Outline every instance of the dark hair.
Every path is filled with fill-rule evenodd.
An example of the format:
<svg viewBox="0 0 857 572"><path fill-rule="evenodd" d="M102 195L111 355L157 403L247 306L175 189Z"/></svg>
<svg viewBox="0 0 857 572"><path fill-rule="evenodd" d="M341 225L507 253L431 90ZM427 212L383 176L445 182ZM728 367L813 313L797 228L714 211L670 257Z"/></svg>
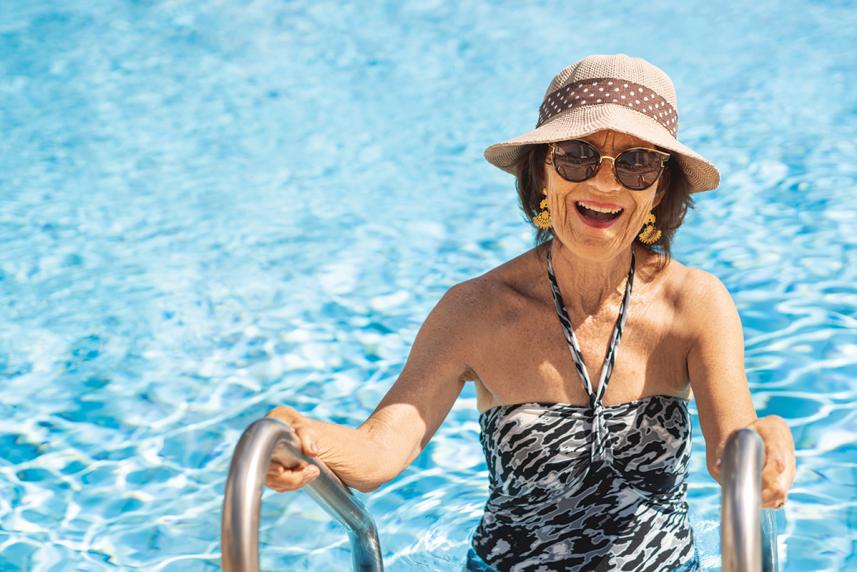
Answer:
<svg viewBox="0 0 857 572"><path fill-rule="evenodd" d="M694 207L690 186L684 173L672 156L667 162L665 170L660 179L658 190L666 189L666 193L660 203L652 211L656 218L655 227L661 231L662 235L654 245L644 244L637 239L638 246L659 255L658 271L662 270L671 260L671 242L676 231L682 223L688 209ZM519 158L513 166L516 177L516 187L520 202L520 208L532 225L531 219L540 212L539 204L544 197L541 192L544 185L543 177L545 161L548 148L547 144L525 145ZM536 246L542 245L553 238L553 230L537 228L535 240Z"/></svg>

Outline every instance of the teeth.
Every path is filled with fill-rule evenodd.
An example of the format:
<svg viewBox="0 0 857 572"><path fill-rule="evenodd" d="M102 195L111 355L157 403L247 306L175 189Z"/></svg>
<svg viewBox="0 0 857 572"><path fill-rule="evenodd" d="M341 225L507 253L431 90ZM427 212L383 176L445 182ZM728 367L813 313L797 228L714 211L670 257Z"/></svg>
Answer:
<svg viewBox="0 0 857 572"><path fill-rule="evenodd" d="M581 205L588 209L599 212L606 213L610 213L612 214L617 213L623 210L622 208L615 209L611 209L588 204L582 201L577 201L577 204Z"/></svg>

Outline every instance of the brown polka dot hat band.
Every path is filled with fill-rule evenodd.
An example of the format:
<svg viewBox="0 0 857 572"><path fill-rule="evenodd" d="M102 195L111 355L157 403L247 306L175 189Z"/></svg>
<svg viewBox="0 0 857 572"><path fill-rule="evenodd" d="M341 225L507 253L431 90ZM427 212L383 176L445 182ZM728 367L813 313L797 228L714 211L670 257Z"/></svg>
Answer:
<svg viewBox="0 0 857 572"><path fill-rule="evenodd" d="M677 139L679 122L674 85L665 72L647 61L622 54L589 56L567 67L554 77L544 97L535 129L523 135L488 147L484 154L488 161L506 171L515 175L513 166L526 145L547 143L583 137L604 129L610 129L639 137L670 152L685 174L692 193L715 189L719 183L719 173L715 166Z"/></svg>

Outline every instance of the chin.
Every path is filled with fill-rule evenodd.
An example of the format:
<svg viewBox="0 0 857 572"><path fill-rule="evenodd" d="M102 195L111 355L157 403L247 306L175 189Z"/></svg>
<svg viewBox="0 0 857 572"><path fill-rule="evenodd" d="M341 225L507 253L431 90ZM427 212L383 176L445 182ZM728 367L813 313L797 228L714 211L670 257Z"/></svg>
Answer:
<svg viewBox="0 0 857 572"><path fill-rule="evenodd" d="M567 233L568 239L556 236L563 245L589 258L598 259L603 259L606 252L618 253L630 249L636 240L624 236L621 229L617 232L588 233L586 228L579 233Z"/></svg>

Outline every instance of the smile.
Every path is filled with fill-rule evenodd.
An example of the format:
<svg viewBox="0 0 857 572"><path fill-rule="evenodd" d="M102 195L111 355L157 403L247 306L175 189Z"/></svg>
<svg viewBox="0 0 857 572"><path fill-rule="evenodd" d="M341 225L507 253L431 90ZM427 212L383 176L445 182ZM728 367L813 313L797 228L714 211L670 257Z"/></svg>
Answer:
<svg viewBox="0 0 857 572"><path fill-rule="evenodd" d="M620 218L624 211L621 207L613 208L605 208L579 201L575 201L576 210L582 221L589 226L596 228L602 229L610 227Z"/></svg>

